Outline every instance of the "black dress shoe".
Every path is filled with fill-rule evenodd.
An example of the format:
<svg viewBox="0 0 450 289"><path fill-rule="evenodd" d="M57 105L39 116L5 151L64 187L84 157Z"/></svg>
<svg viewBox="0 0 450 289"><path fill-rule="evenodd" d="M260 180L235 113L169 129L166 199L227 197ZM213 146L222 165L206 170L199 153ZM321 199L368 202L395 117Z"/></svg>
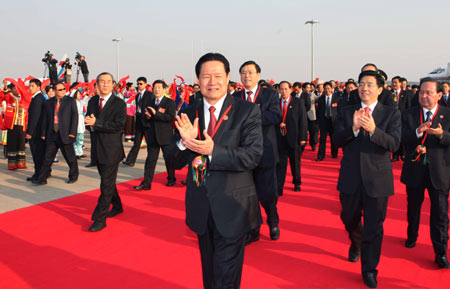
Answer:
<svg viewBox="0 0 450 289"><path fill-rule="evenodd" d="M122 213L123 213L123 209L118 210L116 209L111 209L111 211L109 211L107 217L110 218Z"/></svg>
<svg viewBox="0 0 450 289"><path fill-rule="evenodd" d="M127 161L123 161L122 164L132 167L134 167L134 163L131 163Z"/></svg>
<svg viewBox="0 0 450 289"><path fill-rule="evenodd" d="M143 184L141 184L137 186L134 186L135 189L139 191L142 190L151 190L151 186L146 186Z"/></svg>
<svg viewBox="0 0 450 289"><path fill-rule="evenodd" d="M186 180L182 180L181 183L181 184L186 185L187 184Z"/></svg>
<svg viewBox="0 0 450 289"><path fill-rule="evenodd" d="M450 265L446 256L445 255L443 256L436 255L435 258L435 262L440 268L449 269L450 269Z"/></svg>
<svg viewBox="0 0 450 289"><path fill-rule="evenodd" d="M175 185L176 181L175 180L171 180L167 182L166 186L170 187L171 186Z"/></svg>
<svg viewBox="0 0 450 289"><path fill-rule="evenodd" d="M271 240L278 240L280 236L280 231L278 227L274 227L270 229L270 236Z"/></svg>
<svg viewBox="0 0 450 289"><path fill-rule="evenodd" d="M300 185L295 185L294 187L294 191L297 192L301 191L301 189Z"/></svg>
<svg viewBox="0 0 450 289"><path fill-rule="evenodd" d="M73 179L69 179L65 182L68 184L71 184L77 182L78 178L71 178Z"/></svg>
<svg viewBox="0 0 450 289"><path fill-rule="evenodd" d="M105 228L106 227L106 223L102 222L95 221L90 227L88 230L88 231L93 232L99 231Z"/></svg>
<svg viewBox="0 0 450 289"><path fill-rule="evenodd" d="M316 161L322 161L324 158L325 157L317 157Z"/></svg>
<svg viewBox="0 0 450 289"><path fill-rule="evenodd" d="M258 241L260 238L260 234L259 229L257 230L253 230L247 233L245 244L246 246L249 245L254 242Z"/></svg>
<svg viewBox="0 0 450 289"><path fill-rule="evenodd" d="M33 184L38 185L46 185L47 183L47 181L45 180L38 180L36 179L32 181Z"/></svg>
<svg viewBox="0 0 450 289"><path fill-rule="evenodd" d="M377 288L377 274L372 272L368 273L363 273L363 279L365 284L370 288Z"/></svg>
<svg viewBox="0 0 450 289"><path fill-rule="evenodd" d="M357 262L359 260L361 252L360 249L355 248L352 244L349 249L348 256L348 261L351 262Z"/></svg>
<svg viewBox="0 0 450 289"><path fill-rule="evenodd" d="M416 240L407 239L405 242L405 247L408 248L412 248L416 246Z"/></svg>
<svg viewBox="0 0 450 289"><path fill-rule="evenodd" d="M89 167L87 168L91 167L95 167L96 165L96 164L91 162L91 163L88 164L84 167Z"/></svg>
<svg viewBox="0 0 450 289"><path fill-rule="evenodd" d="M31 177L27 177L26 180L31 182L37 179L34 179L36 178Z"/></svg>

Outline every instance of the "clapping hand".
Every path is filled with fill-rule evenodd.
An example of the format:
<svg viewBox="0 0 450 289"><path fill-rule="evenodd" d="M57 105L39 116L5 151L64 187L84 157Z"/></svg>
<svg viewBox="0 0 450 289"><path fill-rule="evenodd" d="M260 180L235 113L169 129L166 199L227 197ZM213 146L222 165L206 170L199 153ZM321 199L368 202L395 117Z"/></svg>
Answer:
<svg viewBox="0 0 450 289"><path fill-rule="evenodd" d="M179 132L181 137L183 141L184 142L188 140L194 139L197 137L198 129L198 118L194 119L194 124L191 123L187 115L183 113L182 112L181 116L176 116L175 126Z"/></svg>

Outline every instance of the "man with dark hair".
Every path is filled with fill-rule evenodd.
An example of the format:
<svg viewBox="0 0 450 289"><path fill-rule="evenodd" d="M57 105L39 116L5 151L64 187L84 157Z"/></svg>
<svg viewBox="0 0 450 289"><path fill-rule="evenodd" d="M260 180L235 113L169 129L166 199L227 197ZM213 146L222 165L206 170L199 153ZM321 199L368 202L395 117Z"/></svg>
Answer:
<svg viewBox="0 0 450 289"><path fill-rule="evenodd" d="M168 176L166 186L173 186L175 183L175 172L174 168L170 166L167 160L167 148L173 135L173 122L175 118L176 111L175 102L171 99L164 96L167 85L161 80L155 80L152 86L155 98L148 98L144 100L143 106L145 109L145 118L142 119L146 124L143 132L147 141L147 156L144 169L144 178L140 185L133 187L137 190L150 190L160 150L162 149Z"/></svg>
<svg viewBox="0 0 450 289"><path fill-rule="evenodd" d="M149 128L150 124L147 120L145 113L145 104L148 103L154 102L155 97L154 94L146 89L147 83L147 79L144 77L138 77L137 82L138 92L135 99L136 107L136 116L135 133L135 137L133 145L127 156L126 160L121 163L128 166L133 167L135 163L141 146L142 140L145 135L145 131ZM146 141L150 141L147 138Z"/></svg>
<svg viewBox="0 0 450 289"><path fill-rule="evenodd" d="M359 76L359 93L362 103L345 107L339 117L333 137L336 146L343 148L343 153L337 186L342 207L341 218L351 241L348 256L349 262L357 262L361 255L361 266L364 283L371 288L377 288L377 267L381 254L383 234L383 228L389 196L394 194L394 187L392 165L390 161L390 153L398 149L400 141L401 129L401 118L400 113L396 108L383 105L377 101L378 95L383 91L384 79L375 71L364 71ZM364 227L361 221L362 215L364 219Z"/></svg>
<svg viewBox="0 0 450 289"><path fill-rule="evenodd" d="M199 84L195 84L193 85L193 89L194 93L189 97L189 106L193 105L197 102L200 102L202 100L203 96L202 96Z"/></svg>
<svg viewBox="0 0 450 289"><path fill-rule="evenodd" d="M92 97L89 101L87 111L91 113L85 116L85 125L93 127L94 148L97 158L97 168L101 178L100 189L101 193L91 219L95 222L87 229L91 232L100 231L106 227L106 218L115 216L123 212L122 204L118 192L116 184L117 174L120 161L125 157L123 146L122 137L123 128L126 121L126 106L125 102L113 94L113 77L111 73L103 72L97 78L99 95ZM112 208L109 212L109 210L112 203Z"/></svg>
<svg viewBox="0 0 450 289"><path fill-rule="evenodd" d="M347 81L345 85L345 89L338 103L338 114L345 106L350 105L351 105L351 92L357 88L357 86L355 82L353 81Z"/></svg>
<svg viewBox="0 0 450 289"><path fill-rule="evenodd" d="M443 92L442 96L438 103L442 106L449 107L450 99L450 84L447 82L443 82L442 84L442 88Z"/></svg>
<svg viewBox="0 0 450 289"><path fill-rule="evenodd" d="M85 56L80 56L80 58L76 60L80 61L79 62L78 64L81 70L84 80L84 82L89 82L89 72L86 60L85 61Z"/></svg>
<svg viewBox="0 0 450 289"><path fill-rule="evenodd" d="M241 279L244 254L246 233L260 225L257 215L259 208L252 171L257 166L263 151L263 142L260 112L256 105L227 94L227 88L230 77L229 63L223 55L216 53L208 53L200 58L196 65L196 72L203 97L201 101L188 107L181 115L176 117L177 136L170 146L170 160L179 168L189 164L186 191L186 223L198 236L201 258L204 288L239 288Z"/></svg>
<svg viewBox="0 0 450 289"><path fill-rule="evenodd" d="M36 180L40 172L43 163L45 151L45 141L41 139L42 133L42 124L44 112L45 99L40 90L41 88L41 82L37 79L31 79L29 85L29 90L32 95L32 99L30 105L28 109L28 121L26 133L26 139L29 139L30 149L34 164L34 172L32 176L27 178L27 181L31 181Z"/></svg>
<svg viewBox="0 0 450 289"><path fill-rule="evenodd" d="M407 88L408 82L406 78L401 77L400 79L401 87L402 90L407 90Z"/></svg>
<svg viewBox="0 0 450 289"><path fill-rule="evenodd" d="M397 105L397 107L402 114L406 110L412 107L413 100L414 96L411 90L405 90L401 88L401 78L402 77L398 76L393 77L391 82L392 84L392 91L394 95L394 100ZM404 147L402 143L398 150L392 154L392 162L398 161L401 157L403 160L405 156Z"/></svg>
<svg viewBox="0 0 450 289"><path fill-rule="evenodd" d="M279 160L276 138L276 131L279 127L281 120L281 112L278 93L274 90L258 86L258 81L260 78L261 68L255 61L247 61L240 66L239 72L241 76L241 82L246 88L240 92L234 94L235 97L257 104L261 111L261 117L263 133L263 141L264 153L258 166L254 171L254 180L259 200L267 215L267 223L269 226L271 239L275 240L279 239L280 233L279 226L279 219L277 207L278 194L277 190L276 169L276 165ZM248 233L247 244L259 240L260 232L259 226ZM262 222L261 214L258 221Z"/></svg>
<svg viewBox="0 0 450 289"><path fill-rule="evenodd" d="M407 217L408 221L407 238L405 246L412 249L416 244L419 229L421 208L424 198L425 189L427 189L431 203L430 216L430 233L434 251L436 264L441 268L450 269L447 255L449 222L448 211L448 203L450 184L450 109L437 103L442 96L441 85L435 80L429 78L423 80L420 87L419 98L420 106L414 107L403 112L402 119L402 140L406 146L406 157L403 164L401 182L406 185L407 201Z"/></svg>
<svg viewBox="0 0 450 289"><path fill-rule="evenodd" d="M312 92L312 87L313 87L311 83L305 82L302 87L302 92L300 98L305 104L305 108L307 116L308 127L309 137L309 143L313 151L316 151L316 146L318 142L318 134L319 126L317 122L316 109L316 104L318 100L319 96ZM299 152L300 155L303 152Z"/></svg>
<svg viewBox="0 0 450 289"><path fill-rule="evenodd" d="M383 90L382 92L378 97L378 102L379 102L384 105L392 106L393 107L397 107L397 106L394 100L394 96L392 92L390 90L386 89L383 86ZM351 101L350 102L351 105L359 104L361 101L360 97L358 93L358 89L356 89L351 92L350 97ZM377 67L373 64L371 63L367 63L369 64L365 64L361 69L361 72L366 71L379 71ZM385 83L387 79L387 75L383 72L379 72L384 78Z"/></svg>
<svg viewBox="0 0 450 289"><path fill-rule="evenodd" d="M236 88L236 83L232 81L230 81L228 87L228 92L229 94L233 94Z"/></svg>
<svg viewBox="0 0 450 289"><path fill-rule="evenodd" d="M323 95L319 97L318 101L317 110L317 118L319 125L320 133L319 148L317 157L316 161L320 161L324 160L326 152L326 147L327 137L329 134L331 141L331 152L332 158L337 158L338 150L334 143L332 136L334 131L334 127L338 116L338 104L339 98L337 94L333 92L332 85L329 81L324 84L324 91Z"/></svg>
<svg viewBox="0 0 450 289"><path fill-rule="evenodd" d="M53 162L56 156L58 149L60 149L69 167L69 173L67 183L73 183L77 181L79 176L78 165L73 144L76 138L78 123L78 112L75 99L66 95L66 89L63 82L58 82L55 86L56 96L47 100L45 104L45 109L42 126L41 137L46 143L44 162L38 176L31 183L41 185L47 184L47 177L49 176Z"/></svg>
<svg viewBox="0 0 450 289"><path fill-rule="evenodd" d="M288 159L289 159L290 166L293 179L294 191L300 191L301 179L301 151L297 148L306 146L307 134L307 117L305 109L301 99L292 96L290 83L286 81L281 81L279 86L281 97L280 102L282 117L279 129L276 130L277 136L278 151L280 160L277 166L277 191L279 196L283 195L283 189L285 182Z"/></svg>

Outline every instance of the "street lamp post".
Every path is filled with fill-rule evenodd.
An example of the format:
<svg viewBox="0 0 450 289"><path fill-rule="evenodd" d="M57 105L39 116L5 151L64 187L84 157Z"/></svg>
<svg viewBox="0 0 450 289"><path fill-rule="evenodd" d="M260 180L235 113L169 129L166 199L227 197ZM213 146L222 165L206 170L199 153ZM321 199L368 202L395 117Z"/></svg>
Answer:
<svg viewBox="0 0 450 289"><path fill-rule="evenodd" d="M116 56L117 60L116 58L117 70L117 75L116 77L118 82L119 78L119 43L121 40L121 38L119 37L115 37L117 38L112 39L112 41L117 43L116 50Z"/></svg>
<svg viewBox="0 0 450 289"><path fill-rule="evenodd" d="M305 22L305 24L311 24L311 81L315 80L314 79L314 31L313 27L315 23L316 24L321 23L317 20L313 20L315 19L308 21Z"/></svg>

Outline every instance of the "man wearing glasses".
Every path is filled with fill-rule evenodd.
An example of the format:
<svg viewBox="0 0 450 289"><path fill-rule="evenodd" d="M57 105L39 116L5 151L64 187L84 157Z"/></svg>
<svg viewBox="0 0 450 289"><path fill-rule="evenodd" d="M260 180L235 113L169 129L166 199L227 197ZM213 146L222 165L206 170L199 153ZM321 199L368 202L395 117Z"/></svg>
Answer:
<svg viewBox="0 0 450 289"><path fill-rule="evenodd" d="M43 128L41 137L46 143L46 147L43 165L37 178L31 182L37 185L42 185L47 184L47 177L50 173L51 167L57 153L58 149L60 149L69 167L69 177L66 183L73 183L77 181L79 174L78 165L73 145L76 139L78 120L78 113L75 99L66 95L66 89L63 82L58 82L55 86L56 96L47 100L44 107Z"/></svg>
<svg viewBox="0 0 450 289"><path fill-rule="evenodd" d="M137 80L138 93L135 100L136 106L136 116L135 137L133 146L128 154L127 159L121 163L128 166L133 167L137 158L140 148L143 136L144 136L144 131L149 128L149 124L146 120L144 103L154 103L154 99L155 97L152 92L146 90L147 83L147 79L144 77L139 77Z"/></svg>

